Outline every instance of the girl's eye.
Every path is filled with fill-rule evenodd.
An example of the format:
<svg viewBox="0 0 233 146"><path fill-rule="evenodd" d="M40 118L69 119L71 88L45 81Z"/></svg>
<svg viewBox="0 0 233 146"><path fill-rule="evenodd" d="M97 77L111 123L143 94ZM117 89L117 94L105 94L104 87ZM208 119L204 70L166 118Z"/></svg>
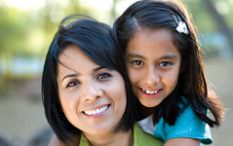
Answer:
<svg viewBox="0 0 233 146"><path fill-rule="evenodd" d="M131 65L136 67L140 67L144 65L144 62L141 60L131 60L130 63Z"/></svg>
<svg viewBox="0 0 233 146"><path fill-rule="evenodd" d="M113 76L109 73L105 72L106 73L101 73L97 74L97 80L101 81L105 81L109 79L109 78Z"/></svg>
<svg viewBox="0 0 233 146"><path fill-rule="evenodd" d="M173 63L169 61L163 61L159 63L159 66L163 68L165 68L169 67L173 65Z"/></svg>
<svg viewBox="0 0 233 146"><path fill-rule="evenodd" d="M66 86L66 88L69 88L74 87L80 84L81 83L77 80L72 80L68 82Z"/></svg>

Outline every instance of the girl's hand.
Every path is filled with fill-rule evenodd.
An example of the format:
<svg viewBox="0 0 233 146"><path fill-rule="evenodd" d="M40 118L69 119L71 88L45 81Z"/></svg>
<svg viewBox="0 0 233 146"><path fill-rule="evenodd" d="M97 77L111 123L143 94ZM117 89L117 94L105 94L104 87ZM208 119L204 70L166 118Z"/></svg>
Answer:
<svg viewBox="0 0 233 146"><path fill-rule="evenodd" d="M200 145L200 141L195 139L187 138L178 138L176 139L171 139L165 142L164 146L199 146Z"/></svg>

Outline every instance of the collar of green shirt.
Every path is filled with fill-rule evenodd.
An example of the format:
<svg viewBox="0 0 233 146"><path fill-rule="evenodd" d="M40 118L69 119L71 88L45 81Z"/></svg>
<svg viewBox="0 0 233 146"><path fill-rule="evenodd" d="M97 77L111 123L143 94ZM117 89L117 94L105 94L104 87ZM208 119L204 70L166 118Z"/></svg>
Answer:
<svg viewBox="0 0 233 146"><path fill-rule="evenodd" d="M133 130L133 146L162 146L162 142L159 140L155 138L151 135L148 134L143 131L142 130L137 124L135 124ZM83 134L82 133L79 146L91 146L91 145Z"/></svg>

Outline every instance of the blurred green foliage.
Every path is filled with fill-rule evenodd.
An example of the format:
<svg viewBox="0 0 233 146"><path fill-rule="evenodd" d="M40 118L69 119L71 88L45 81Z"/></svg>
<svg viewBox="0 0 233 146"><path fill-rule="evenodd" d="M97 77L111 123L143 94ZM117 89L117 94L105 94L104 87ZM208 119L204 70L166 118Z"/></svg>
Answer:
<svg viewBox="0 0 233 146"><path fill-rule="evenodd" d="M44 8L40 10L33 12L26 12L19 9L7 6L1 5L0 6L0 57L6 58L6 56L11 58L12 57L20 56L23 57L32 57L40 55L44 56L49 43L52 38L60 20L61 20L63 16L73 13L77 13L81 12L87 14L88 14L88 10L84 8L79 7L77 1L71 0L69 2L69 6L65 7L59 6L51 2L47 2Z"/></svg>
<svg viewBox="0 0 233 146"><path fill-rule="evenodd" d="M84 6L80 5L81 0L67 0L66 3L56 3L63 0L52 1L46 0L44 7L37 10L27 11L23 11L19 9L7 6L0 3L0 75L1 73L1 62L3 62L6 66L10 66L11 60L16 57L25 57L29 58L36 57L43 58L47 51L48 46L61 19L66 15L73 13L80 13L92 16L96 18L96 12L94 8L82 7ZM218 28L214 18L208 10L205 5L203 0L182 0L188 8L200 33L219 32ZM233 27L233 21L232 17L233 11L233 4L232 0L212 0L212 2L216 7L218 11L225 20L232 30ZM124 0L112 0L112 10L106 13L104 17L110 17L109 22L112 22L116 16L116 10L119 2L121 2ZM104 0L103 1L104 6Z"/></svg>
<svg viewBox="0 0 233 146"><path fill-rule="evenodd" d="M211 16L211 14L206 7L204 3L204 0L182 0L187 7L194 21L194 22L198 29L198 31L203 33L210 32L214 32L218 31L217 28L216 24L216 20ZM231 0L223 0L225 1L219 0L211 0L216 7L218 11L225 19L232 30L233 28L233 21L232 17L233 11L233 1Z"/></svg>
<svg viewBox="0 0 233 146"><path fill-rule="evenodd" d="M213 25L214 23L210 16L210 15L205 8L205 5L202 4L201 0L188 0L184 1L184 2L188 8L188 9L193 20L198 29L198 31L205 32L209 32L217 30L215 29L217 28Z"/></svg>
<svg viewBox="0 0 233 146"><path fill-rule="evenodd" d="M12 8L0 7L1 20L0 21L0 30L1 28L0 35L0 48L1 56L7 54L15 54L22 53L23 48L26 48L26 44L25 42L27 29L26 24L30 22L28 21L27 20L27 14L22 13L22 12Z"/></svg>

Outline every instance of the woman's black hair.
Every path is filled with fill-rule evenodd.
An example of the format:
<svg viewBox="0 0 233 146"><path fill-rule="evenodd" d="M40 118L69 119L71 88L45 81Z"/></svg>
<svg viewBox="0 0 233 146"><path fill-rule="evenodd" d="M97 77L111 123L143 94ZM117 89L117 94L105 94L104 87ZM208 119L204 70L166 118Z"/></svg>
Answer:
<svg viewBox="0 0 233 146"><path fill-rule="evenodd" d="M113 32L114 36L118 43L118 47L121 54L120 55L126 56L126 51L129 41L132 39L139 28L154 29L166 29L172 32L173 37L173 41L181 55L181 65L179 77L177 85L173 92L159 105L154 109L154 116L156 122L162 116L166 122L171 125L175 124L176 119L181 111L180 105L185 104L184 99L190 104L192 108L199 118L207 122L210 126L219 125L221 120L223 116L223 109L220 103L215 96L209 95L207 87L206 80L204 74L203 63L200 48L198 44L196 32L189 16L185 7L181 3L173 1L140 0L136 2L126 9L124 13L119 17L115 20L113 27ZM185 30L177 30L178 24L181 22L186 25ZM207 114L207 109L214 116L211 119ZM185 98L181 98L182 95Z"/></svg>
<svg viewBox="0 0 233 146"><path fill-rule="evenodd" d="M74 15L75 16L69 16L63 19L59 28L53 39L48 51L45 61L42 78L42 96L45 113L47 119L50 125L59 139L64 142L68 144L74 142L80 135L80 130L73 126L67 119L64 113L59 99L58 90L57 78L58 72L59 56L64 50L67 46L72 44L77 46L96 63L101 66L118 71L124 79L127 96L127 104L125 112L121 120L117 129L124 130L128 130L132 127L135 120L133 115L135 99L131 98L132 94L131 89L129 85L129 81L123 68L116 64L115 52L116 50L116 43L112 35L111 28L107 25L96 21L96 20L88 18L81 18L81 19ZM67 24L64 24L69 21L72 21ZM77 59L73 61L81 61ZM119 59L123 61L123 59L117 58Z"/></svg>

